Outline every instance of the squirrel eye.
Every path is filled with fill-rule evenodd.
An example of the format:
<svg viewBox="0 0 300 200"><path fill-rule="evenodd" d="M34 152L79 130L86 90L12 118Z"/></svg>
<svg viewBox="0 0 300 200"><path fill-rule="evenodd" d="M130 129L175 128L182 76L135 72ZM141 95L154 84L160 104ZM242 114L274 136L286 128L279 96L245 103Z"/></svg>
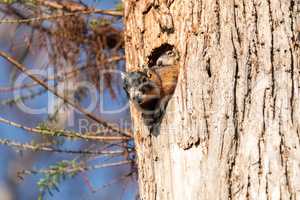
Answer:
<svg viewBox="0 0 300 200"><path fill-rule="evenodd" d="M169 51L168 50L167 55L171 56L175 54L174 53L173 51Z"/></svg>

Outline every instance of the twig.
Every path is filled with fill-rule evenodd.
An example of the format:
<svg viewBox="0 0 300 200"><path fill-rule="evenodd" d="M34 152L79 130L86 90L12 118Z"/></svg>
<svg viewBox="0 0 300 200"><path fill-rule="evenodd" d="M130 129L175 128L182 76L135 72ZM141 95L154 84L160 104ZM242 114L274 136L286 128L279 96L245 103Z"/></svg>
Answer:
<svg viewBox="0 0 300 200"><path fill-rule="evenodd" d="M39 144L20 143L6 139L0 139L0 144L9 146L10 147L21 149L35 151L42 151L59 153L76 154L80 154L99 155L107 156L114 155L121 155L125 152L123 151L99 151L81 150L77 150L59 149L47 146L44 146L40 144Z"/></svg>
<svg viewBox="0 0 300 200"><path fill-rule="evenodd" d="M27 95L20 96L12 98L13 99L8 99L0 100L0 105L7 105L11 106L16 104L16 103L21 101L24 102L24 101L33 99L46 93L48 91L43 88L43 89L37 92L32 92L31 94Z"/></svg>
<svg viewBox="0 0 300 200"><path fill-rule="evenodd" d="M0 118L0 123L4 123L30 132L33 133L49 136L61 136L69 138L77 139L81 139L99 141L111 141L128 140L128 137L122 136L105 136L89 135L87 134L85 135L75 132L63 130L55 130L43 129L27 127L22 125L8 120L1 117Z"/></svg>
<svg viewBox="0 0 300 200"><path fill-rule="evenodd" d="M102 125L106 128L120 134L126 136L128 140L131 136L131 134L130 133L123 130L123 131L119 129L114 128L113 126L106 122L95 116L91 113L87 111L81 107L77 104L73 102L69 99L65 98L64 96L60 94L52 88L47 85L48 84L38 78L34 75L27 71L27 68L16 60L6 53L2 51L0 51L0 56L1 56L6 60L12 64L17 68L23 73L27 75L27 76L52 93L56 96L63 100L65 102L72 106L73 108L82 113L89 118Z"/></svg>
<svg viewBox="0 0 300 200"><path fill-rule="evenodd" d="M102 14L107 15L123 17L123 13L119 11L109 10L92 9L88 9L90 10L80 11L74 12L61 14L45 16L41 16L32 18L24 19L6 19L0 20L0 23L5 24L15 24L35 22L39 21L48 20L55 20L64 17L74 16L84 14L82 15L95 14Z"/></svg>
<svg viewBox="0 0 300 200"><path fill-rule="evenodd" d="M59 76L53 76L46 79L41 80L45 82L47 81L54 80L60 81L64 80L68 78L71 78L77 73L84 70L98 69L99 68L95 68L93 65L89 65L87 66L86 66L74 69L70 71L66 72ZM0 87L0 92L11 92L15 90L27 88L33 87L38 85L40 84L36 82L32 82L32 83L17 85L12 87L4 86ZM124 56L116 56L107 60L104 64L109 63L116 62L124 59Z"/></svg>
<svg viewBox="0 0 300 200"><path fill-rule="evenodd" d="M132 164L133 161L129 160L126 160L122 161L113 163L99 164L91 166L83 166L79 164L74 166L70 166L69 168L64 169L63 173L76 173L93 170L104 168L112 167L117 166ZM43 169L41 170L25 170L20 173L20 174L25 175L37 174L39 173L48 174L57 173L57 170L53 169Z"/></svg>

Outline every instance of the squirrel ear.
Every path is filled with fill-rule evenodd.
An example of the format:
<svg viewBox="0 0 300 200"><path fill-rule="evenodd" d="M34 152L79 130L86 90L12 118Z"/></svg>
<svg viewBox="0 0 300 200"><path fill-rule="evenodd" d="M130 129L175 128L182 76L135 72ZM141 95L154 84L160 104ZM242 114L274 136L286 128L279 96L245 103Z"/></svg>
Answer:
<svg viewBox="0 0 300 200"><path fill-rule="evenodd" d="M150 70L147 70L146 74L148 78L151 78L152 76L152 74Z"/></svg>

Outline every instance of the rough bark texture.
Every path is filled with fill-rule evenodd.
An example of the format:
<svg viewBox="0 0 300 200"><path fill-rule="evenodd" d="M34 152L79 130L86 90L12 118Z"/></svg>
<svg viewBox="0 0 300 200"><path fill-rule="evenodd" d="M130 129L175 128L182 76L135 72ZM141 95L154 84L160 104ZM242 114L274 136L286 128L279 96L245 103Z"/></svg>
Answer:
<svg viewBox="0 0 300 200"><path fill-rule="evenodd" d="M165 43L173 44L180 54L180 72L176 90L168 105L158 136L149 135L140 118L138 111L132 106L132 116L134 124L136 148L138 155L139 183L141 200L161 199L165 200L224 199L300 199L300 87L299 35L300 27L300 2L292 0L210 0L125 0L125 30L127 70L136 70L145 65L152 50Z"/></svg>

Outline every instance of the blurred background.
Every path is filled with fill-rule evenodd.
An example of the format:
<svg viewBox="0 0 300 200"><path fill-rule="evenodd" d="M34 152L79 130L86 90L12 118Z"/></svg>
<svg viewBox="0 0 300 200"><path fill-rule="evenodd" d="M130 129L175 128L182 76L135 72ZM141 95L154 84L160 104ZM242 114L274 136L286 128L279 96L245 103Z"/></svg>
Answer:
<svg viewBox="0 0 300 200"><path fill-rule="evenodd" d="M7 57L0 56L0 195L0 200L63 199L82 200L105 199L138 199L138 194L137 190L134 145L130 137L130 116L127 97L122 88L121 77L125 67L122 15L123 4L119 1L103 0L70 0L64 1L42 0L6 1L2 0L0 4L0 51L7 53ZM8 58L12 58L30 73L47 84L48 88L43 87L25 73L19 71L16 67ZM88 136L103 136L103 140L66 136L74 133ZM83 109L105 123L100 123L78 110ZM112 126L121 131L107 129L106 123ZM49 88L57 92L61 97L52 93ZM112 140L105 139L111 136L117 138ZM67 100L77 105L72 107Z"/></svg>

